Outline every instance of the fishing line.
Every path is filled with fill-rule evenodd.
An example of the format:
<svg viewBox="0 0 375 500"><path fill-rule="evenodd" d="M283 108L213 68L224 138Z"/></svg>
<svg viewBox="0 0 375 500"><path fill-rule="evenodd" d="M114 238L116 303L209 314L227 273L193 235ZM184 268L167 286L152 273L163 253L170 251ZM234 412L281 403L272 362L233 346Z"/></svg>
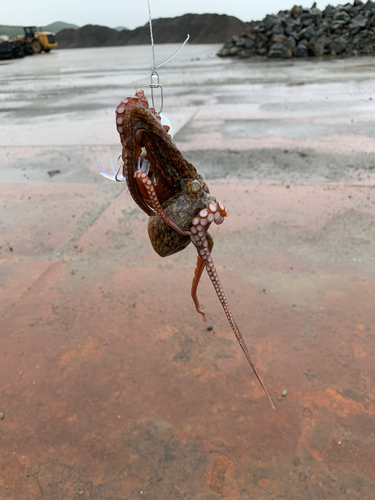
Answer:
<svg viewBox="0 0 375 500"><path fill-rule="evenodd" d="M169 119L162 113L164 101L163 96L163 88L161 84L157 70L159 68L167 63L179 53L186 44L190 38L190 35L188 34L183 44L169 57L165 61L158 65L156 65L155 51L155 47L153 33L150 0L148 0L149 23L152 53L152 61L153 63L151 71L151 82L150 84L152 105L155 110L154 95L154 89L159 88L160 90L160 109L157 113L161 119L161 124L169 126L169 133L173 139L173 128ZM126 182L126 178L119 172L123 169L123 162L121 156L118 158L119 166L117 172L114 166L112 157L110 157L110 164L113 174L108 174L104 169L99 161L97 161L101 170L100 174L108 179L119 182ZM143 158L142 163L140 158L138 162L138 167L147 173L149 168L149 162Z"/></svg>
<svg viewBox="0 0 375 500"><path fill-rule="evenodd" d="M156 69L155 52L154 41L153 37L152 20L151 9L150 4L150 0L148 0L148 4L149 20L150 33L152 49L153 61L153 69Z"/></svg>
<svg viewBox="0 0 375 500"><path fill-rule="evenodd" d="M151 97L153 108L155 108L154 97L154 89L159 87L160 91L160 110L156 113L162 117L162 123L170 125L169 119L168 122L163 123L163 118L166 116L161 114L163 107L164 102L163 95L163 88L160 81L157 69L164 65L168 62L179 53L188 41L190 39L190 35L188 34L184 42L172 55L159 65L156 65L155 50L152 23L152 18L151 11L150 0L147 0L148 4L149 22L152 53L153 64L151 72L151 81L150 85L151 93Z"/></svg>

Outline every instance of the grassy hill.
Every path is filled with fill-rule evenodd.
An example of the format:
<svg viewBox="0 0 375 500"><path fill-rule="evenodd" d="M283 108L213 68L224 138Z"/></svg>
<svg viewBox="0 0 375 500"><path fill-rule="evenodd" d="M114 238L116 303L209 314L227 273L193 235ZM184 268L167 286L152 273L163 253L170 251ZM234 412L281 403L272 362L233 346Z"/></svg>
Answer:
<svg viewBox="0 0 375 500"><path fill-rule="evenodd" d="M51 31L55 33L57 33L62 30L65 29L76 29L80 27L74 24L68 23L67 23L60 21L58 21L43 27L46 31Z"/></svg>
<svg viewBox="0 0 375 500"><path fill-rule="evenodd" d="M12 37L20 35L24 33L23 31L23 27L21 26L14 26L4 25L0 25L0 35L7 35L10 37Z"/></svg>
<svg viewBox="0 0 375 500"><path fill-rule="evenodd" d="M51 31L57 33L64 29L76 29L79 27L74 24L59 21L50 24L46 26L42 26L41 28L46 31ZM23 26L0 25L0 35L8 35L9 37L13 37L24 34Z"/></svg>

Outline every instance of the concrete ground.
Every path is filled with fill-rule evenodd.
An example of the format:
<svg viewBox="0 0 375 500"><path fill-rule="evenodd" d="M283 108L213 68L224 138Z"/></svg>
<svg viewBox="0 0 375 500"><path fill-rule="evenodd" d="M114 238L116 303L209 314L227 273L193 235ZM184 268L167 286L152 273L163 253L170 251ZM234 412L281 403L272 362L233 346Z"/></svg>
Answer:
<svg viewBox="0 0 375 500"><path fill-rule="evenodd" d="M0 62L0 173L1 177L0 304L0 500L234 499L255 500L375 499L374 297L375 289L375 67L373 59L294 61L242 61L217 59L218 46L188 46L159 72L164 90L165 112L174 124L176 144L207 180L212 193L228 207L229 216L221 227L213 227L215 262L234 315L274 399L276 408L273 412L234 338L209 279L203 275L199 296L213 330L209 332L192 305L190 288L196 257L193 247L163 260L155 254L147 238L146 217L133 202L125 187L100 177L97 159L109 168L109 154L116 158L121 152L114 120L114 107L140 87L148 90L151 54L149 46L56 51L20 60ZM177 47L156 46L157 61L165 60Z"/></svg>

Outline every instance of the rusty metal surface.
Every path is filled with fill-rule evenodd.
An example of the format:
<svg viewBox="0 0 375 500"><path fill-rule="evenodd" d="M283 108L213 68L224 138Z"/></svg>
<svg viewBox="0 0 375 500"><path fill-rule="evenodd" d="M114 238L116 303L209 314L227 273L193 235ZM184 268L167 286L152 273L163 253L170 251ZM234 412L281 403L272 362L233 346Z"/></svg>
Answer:
<svg viewBox="0 0 375 500"><path fill-rule="evenodd" d="M320 499L367 500L375 499L375 390L374 302L375 286L375 205L373 171L341 180L336 177L316 180L273 178L224 178L224 174L209 182L211 190L228 208L229 215L224 224L211 230L215 241L213 256L232 311L275 401L276 411L272 411L233 335L209 280L205 275L198 294L213 330L207 331L189 296L196 256L193 248L164 260L153 253L147 235L146 220L122 186L106 184L96 173L96 160L111 154L112 146L1 147L0 352L0 466L0 500L104 500L145 499L316 500ZM215 150L215 141L208 140L211 127L207 125L207 149ZM62 173L50 178L46 171L60 167ZM220 151L228 164L236 154ZM368 154L357 159L371 163L373 157ZM190 138L194 122L184 129ZM183 145L184 131L176 137Z"/></svg>

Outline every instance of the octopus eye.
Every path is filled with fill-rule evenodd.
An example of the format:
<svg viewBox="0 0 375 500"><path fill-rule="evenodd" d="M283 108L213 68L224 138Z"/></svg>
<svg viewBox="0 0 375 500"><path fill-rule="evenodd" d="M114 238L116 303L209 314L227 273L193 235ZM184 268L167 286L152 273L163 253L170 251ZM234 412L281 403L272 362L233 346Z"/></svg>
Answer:
<svg viewBox="0 0 375 500"><path fill-rule="evenodd" d="M199 174L198 173L196 178L199 180L199 181L204 192L208 194L209 194L209 189L205 181L201 175Z"/></svg>
<svg viewBox="0 0 375 500"><path fill-rule="evenodd" d="M198 198L203 194L203 190L201 185L199 181L197 180L193 180L193 181L189 183L186 187L186 194L193 198Z"/></svg>

